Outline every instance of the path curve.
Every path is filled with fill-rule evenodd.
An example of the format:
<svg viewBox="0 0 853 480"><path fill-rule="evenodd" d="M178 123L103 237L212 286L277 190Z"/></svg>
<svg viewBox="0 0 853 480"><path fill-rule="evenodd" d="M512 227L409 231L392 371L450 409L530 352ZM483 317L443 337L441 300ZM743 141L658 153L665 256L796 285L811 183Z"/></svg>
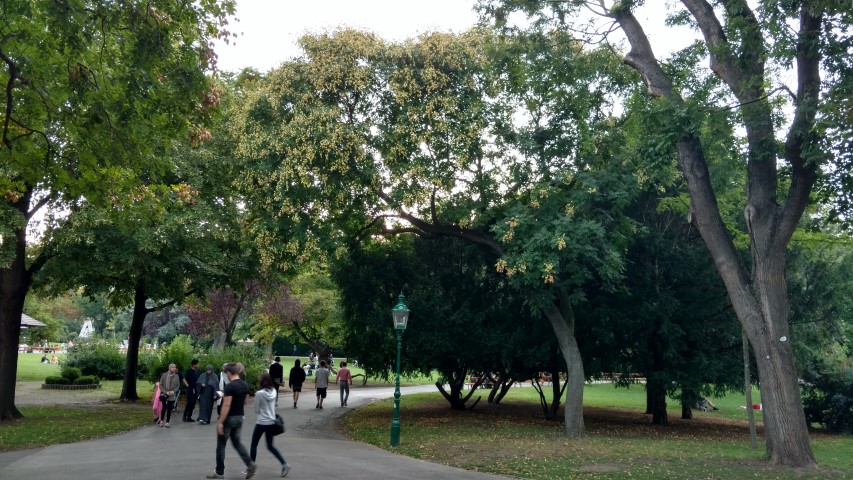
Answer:
<svg viewBox="0 0 853 480"><path fill-rule="evenodd" d="M0 453L0 479L51 479L112 480L126 478L134 480L201 479L215 468L216 426L176 421L169 430L152 424L126 433L100 439L43 448ZM482 480L507 478L464 470L402 456L365 444L344 439L339 432L340 420L350 408L393 396L393 388L354 388L350 391L349 408L340 408L336 390L331 391L324 410L314 410L314 391L303 392L299 408L293 410L290 393L283 393L278 411L285 419L288 432L276 438L276 445L292 466L288 479L330 479L345 478L349 480L432 480L449 478L467 480ZM275 459L266 449L262 439L258 452L258 479L279 478L280 469ZM226 450L225 479L241 479L244 466L230 444ZM247 404L247 413L241 438L248 449L255 418L253 408ZM431 385L401 388L402 395L435 390ZM403 398L403 415L405 415L405 398Z"/></svg>

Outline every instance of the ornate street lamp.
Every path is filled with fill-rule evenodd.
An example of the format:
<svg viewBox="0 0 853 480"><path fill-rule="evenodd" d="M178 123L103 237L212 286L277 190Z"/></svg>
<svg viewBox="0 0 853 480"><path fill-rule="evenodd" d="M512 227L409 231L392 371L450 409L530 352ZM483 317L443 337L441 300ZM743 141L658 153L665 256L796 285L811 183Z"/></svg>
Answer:
<svg viewBox="0 0 853 480"><path fill-rule="evenodd" d="M394 409L393 418L391 426L391 434L390 443L392 447L399 446L400 440L400 422L399 418L400 404L400 374L402 334L406 327L410 311L405 303L405 299L402 291L398 298L398 303L392 310L392 315L397 338L397 353L396 380L394 398Z"/></svg>

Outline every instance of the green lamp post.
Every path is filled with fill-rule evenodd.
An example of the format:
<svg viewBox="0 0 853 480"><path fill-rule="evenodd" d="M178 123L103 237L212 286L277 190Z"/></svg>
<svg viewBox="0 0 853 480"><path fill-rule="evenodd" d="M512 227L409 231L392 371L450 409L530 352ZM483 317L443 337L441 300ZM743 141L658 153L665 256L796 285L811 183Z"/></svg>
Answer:
<svg viewBox="0 0 853 480"><path fill-rule="evenodd" d="M410 311L405 303L405 299L402 291L398 298L398 303L392 310L392 315L397 338L397 353L396 380L394 398L394 410L391 431L390 445L393 447L399 446L400 442L400 379L401 350L402 342L402 334L406 327Z"/></svg>

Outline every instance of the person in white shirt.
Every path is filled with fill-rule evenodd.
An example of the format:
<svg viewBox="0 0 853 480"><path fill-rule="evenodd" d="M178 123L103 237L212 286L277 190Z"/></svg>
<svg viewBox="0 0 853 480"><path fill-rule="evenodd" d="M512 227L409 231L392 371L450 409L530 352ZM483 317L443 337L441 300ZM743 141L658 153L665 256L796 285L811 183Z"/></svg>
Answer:
<svg viewBox="0 0 853 480"><path fill-rule="evenodd" d="M278 459L281 465L281 476L285 477L291 468L282 455L275 447L273 443L274 436L273 431L276 421L275 403L277 394L275 384L271 375L267 373L260 374L259 382L261 387L255 394L254 401L254 409L257 417L255 428L253 432L250 449L250 456L253 462L256 460L257 453L257 449L261 436L265 436L268 450Z"/></svg>

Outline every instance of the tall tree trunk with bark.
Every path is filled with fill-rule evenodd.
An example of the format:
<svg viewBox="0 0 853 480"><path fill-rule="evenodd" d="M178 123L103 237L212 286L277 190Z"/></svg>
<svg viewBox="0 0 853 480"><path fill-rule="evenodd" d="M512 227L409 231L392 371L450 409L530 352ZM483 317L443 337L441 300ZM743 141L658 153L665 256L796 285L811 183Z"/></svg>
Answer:
<svg viewBox="0 0 853 480"><path fill-rule="evenodd" d="M0 270L0 366L0 421L14 420L23 417L15 405L16 378L21 317L23 312L24 301L30 284L24 261L25 255L25 233L23 229L17 232L17 241L15 258L9 267Z"/></svg>
<svg viewBox="0 0 853 480"><path fill-rule="evenodd" d="M688 129L678 131L676 145L680 169L686 180L691 201L691 215L713 259L726 288L738 318L754 349L762 390L767 451L773 464L813 469L816 465L810 443L789 336L785 258L787 246L809 201L809 196L816 179L818 163L804 153L817 144L814 129L821 82L820 71L821 51L816 45L820 39L825 5L820 2L801 1L796 61L798 87L794 101L794 114L784 145L784 159L790 166L790 182L783 204L778 203L777 141L775 137L773 113L764 88L769 79L765 70L765 40L760 22L745 0L734 0L721 3L732 32L727 33L710 3L705 0L682 0L705 38L713 71L729 88L738 101L747 137L747 199L744 211L752 259L750 270L743 264L725 223L721 217L701 143L695 132ZM623 60L641 75L651 95L665 99L677 110L685 108L683 99L657 60L645 33L628 6L616 6L611 14L627 36L632 49ZM733 32L741 46L732 45L728 37Z"/></svg>
<svg viewBox="0 0 853 480"><path fill-rule="evenodd" d="M666 388L662 385L660 381L649 378L647 382L647 389L649 390L651 399L652 421L652 425L660 425L664 426L668 425L667 403L666 400Z"/></svg>
<svg viewBox="0 0 853 480"><path fill-rule="evenodd" d="M139 350L145 318L153 310L146 307L147 296L142 285L137 285L135 289L132 320L130 328L129 335L125 369L122 389L120 399L127 401L135 401L139 400L137 389Z"/></svg>
<svg viewBox="0 0 853 480"><path fill-rule="evenodd" d="M39 271L47 260L47 253L43 250L27 269L26 263L27 253L26 221L23 226L14 230L14 237L1 239L6 242L15 242L11 249L15 254L9 266L0 269L0 367L0 422L22 418L20 411L16 408L15 401L18 348L20 337L20 324L25 300L33 281L34 274ZM25 194L10 206L27 220L32 213L28 211L31 205L32 188L27 188ZM0 247L6 249L8 244Z"/></svg>
<svg viewBox="0 0 853 480"><path fill-rule="evenodd" d="M568 294L561 291L557 303L552 304L546 313L546 317L551 325L566 363L567 369L564 433L567 437L576 438L583 437L585 433L583 414L583 392L585 377L583 363L574 333L575 320L573 311Z"/></svg>

